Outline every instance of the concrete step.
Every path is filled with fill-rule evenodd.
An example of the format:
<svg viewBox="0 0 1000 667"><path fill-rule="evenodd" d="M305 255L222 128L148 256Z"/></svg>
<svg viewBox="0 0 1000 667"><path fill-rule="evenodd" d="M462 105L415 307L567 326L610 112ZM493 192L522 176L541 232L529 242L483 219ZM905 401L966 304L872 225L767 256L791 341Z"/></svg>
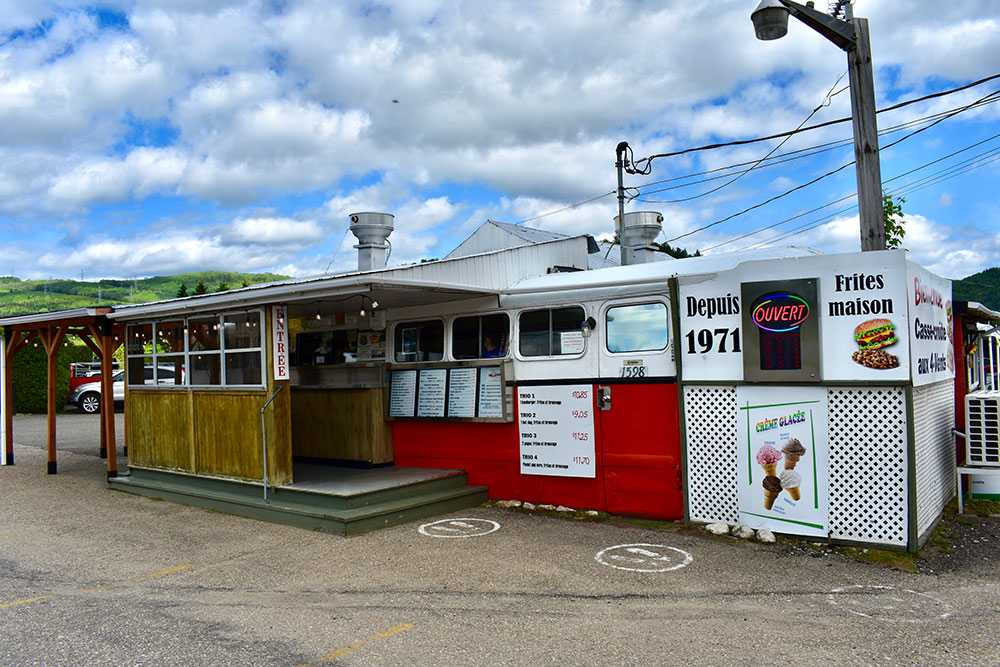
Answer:
<svg viewBox="0 0 1000 667"><path fill-rule="evenodd" d="M349 535L435 516L482 504L487 500L487 487L467 486L463 471L437 478L359 495L365 498L355 498L284 488L270 489L265 503L262 485L161 471L133 470L131 474L109 479L110 487L123 491L250 518L342 535Z"/></svg>

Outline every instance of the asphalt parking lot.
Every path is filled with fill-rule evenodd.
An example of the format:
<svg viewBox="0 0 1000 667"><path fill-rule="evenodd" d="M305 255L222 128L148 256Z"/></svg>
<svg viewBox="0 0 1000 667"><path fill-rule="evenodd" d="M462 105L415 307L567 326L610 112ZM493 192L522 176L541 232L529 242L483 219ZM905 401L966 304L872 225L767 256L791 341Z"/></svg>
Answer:
<svg viewBox="0 0 1000 667"><path fill-rule="evenodd" d="M484 506L429 520L346 538L240 518L113 491L106 486L105 462L97 457L97 416L64 414L59 421L59 475L45 475L44 417L15 417L15 465L0 468L0 659L3 665L392 665L545 664L832 665L836 664L999 665L1000 575L918 574L899 572L784 540L768 545L713 536L693 527L621 520L585 521Z"/></svg>

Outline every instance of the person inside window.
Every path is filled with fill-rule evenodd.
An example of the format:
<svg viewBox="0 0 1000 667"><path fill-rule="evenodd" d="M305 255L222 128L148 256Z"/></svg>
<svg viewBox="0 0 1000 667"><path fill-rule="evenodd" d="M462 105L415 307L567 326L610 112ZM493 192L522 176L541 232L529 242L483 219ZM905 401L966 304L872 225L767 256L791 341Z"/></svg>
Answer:
<svg viewBox="0 0 1000 667"><path fill-rule="evenodd" d="M483 358L496 358L501 356L502 352L493 341L492 337L489 335L483 335L483 352L481 356Z"/></svg>

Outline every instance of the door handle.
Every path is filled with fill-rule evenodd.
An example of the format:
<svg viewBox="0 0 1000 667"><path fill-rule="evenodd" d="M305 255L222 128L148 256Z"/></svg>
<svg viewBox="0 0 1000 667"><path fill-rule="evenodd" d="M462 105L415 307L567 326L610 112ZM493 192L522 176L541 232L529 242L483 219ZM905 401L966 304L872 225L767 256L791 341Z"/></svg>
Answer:
<svg viewBox="0 0 1000 667"><path fill-rule="evenodd" d="M607 411L611 409L611 386L598 386L598 396L597 394L599 408L603 411Z"/></svg>

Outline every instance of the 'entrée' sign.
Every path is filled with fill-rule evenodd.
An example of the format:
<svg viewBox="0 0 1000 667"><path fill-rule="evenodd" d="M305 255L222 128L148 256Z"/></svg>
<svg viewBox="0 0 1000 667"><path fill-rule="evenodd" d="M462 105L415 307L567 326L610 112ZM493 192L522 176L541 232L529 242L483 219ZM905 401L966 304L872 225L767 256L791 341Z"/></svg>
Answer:
<svg viewBox="0 0 1000 667"><path fill-rule="evenodd" d="M800 297L788 294L778 294L765 297L753 308L752 315L753 322L761 329L773 332L783 332L795 330L807 319L810 313L810 308L807 302Z"/></svg>
<svg viewBox="0 0 1000 667"><path fill-rule="evenodd" d="M272 306L272 329L273 333L272 340L274 380L290 380L288 344L288 331L285 305Z"/></svg>

